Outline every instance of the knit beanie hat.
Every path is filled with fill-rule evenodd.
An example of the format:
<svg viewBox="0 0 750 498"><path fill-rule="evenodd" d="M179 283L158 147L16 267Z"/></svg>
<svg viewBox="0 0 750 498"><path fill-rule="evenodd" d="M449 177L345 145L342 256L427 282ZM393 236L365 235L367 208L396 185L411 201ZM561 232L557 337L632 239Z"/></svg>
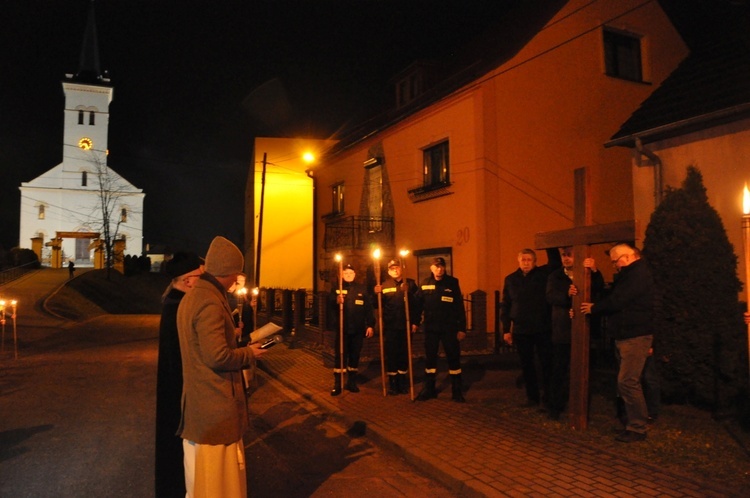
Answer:
<svg viewBox="0 0 750 498"><path fill-rule="evenodd" d="M242 272L244 267L244 258L242 253L239 248L227 239L221 236L217 236L212 241L205 258L205 271L210 274L216 276L226 276Z"/></svg>

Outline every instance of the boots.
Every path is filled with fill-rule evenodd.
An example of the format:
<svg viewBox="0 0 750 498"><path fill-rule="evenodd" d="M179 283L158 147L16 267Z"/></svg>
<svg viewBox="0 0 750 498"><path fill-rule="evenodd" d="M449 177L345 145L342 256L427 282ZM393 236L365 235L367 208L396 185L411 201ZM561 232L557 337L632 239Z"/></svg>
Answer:
<svg viewBox="0 0 750 498"><path fill-rule="evenodd" d="M340 395L342 391L341 382L341 374L338 372L334 372L334 386L330 393L332 397L333 396L337 396Z"/></svg>
<svg viewBox="0 0 750 498"><path fill-rule="evenodd" d="M347 374L347 380L345 388L349 391L354 393L361 392L356 383L356 379L357 371L349 371Z"/></svg>
<svg viewBox="0 0 750 498"><path fill-rule="evenodd" d="M455 374L450 376L452 385L452 400L461 403L465 402L465 399L462 394L462 383L461 374Z"/></svg>
<svg viewBox="0 0 750 498"><path fill-rule="evenodd" d="M400 394L399 383L399 376L388 374L389 384L388 395L396 395Z"/></svg>
<svg viewBox="0 0 750 498"><path fill-rule="evenodd" d="M417 396L416 400L420 401L424 401L436 398L437 394L435 390L435 380L436 374L432 373L426 374L425 382L423 388Z"/></svg>

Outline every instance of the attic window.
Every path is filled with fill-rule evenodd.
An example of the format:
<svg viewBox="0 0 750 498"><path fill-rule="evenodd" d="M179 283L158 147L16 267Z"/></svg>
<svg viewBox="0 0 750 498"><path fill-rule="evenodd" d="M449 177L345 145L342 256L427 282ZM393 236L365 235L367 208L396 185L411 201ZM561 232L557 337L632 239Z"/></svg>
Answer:
<svg viewBox="0 0 750 498"><path fill-rule="evenodd" d="M609 29L605 29L603 32L604 56L605 60L605 71L608 76L639 82L643 81L642 66L641 41L639 36Z"/></svg>

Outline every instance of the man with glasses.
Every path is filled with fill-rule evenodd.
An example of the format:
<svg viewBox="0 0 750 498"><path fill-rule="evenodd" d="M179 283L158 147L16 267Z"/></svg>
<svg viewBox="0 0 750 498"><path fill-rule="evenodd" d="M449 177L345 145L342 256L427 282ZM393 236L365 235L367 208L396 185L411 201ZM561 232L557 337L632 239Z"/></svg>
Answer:
<svg viewBox="0 0 750 498"><path fill-rule="evenodd" d="M642 441L646 439L648 412L641 383L641 377L653 340L652 328L654 300L654 283L649 269L645 261L641 260L636 249L628 244L620 243L609 249L609 256L619 275L615 281L609 294L596 303L581 303L581 311L585 314L608 316L615 340L616 351L620 359L618 375L618 392L624 402L627 419L625 430L616 436L616 441L629 442Z"/></svg>

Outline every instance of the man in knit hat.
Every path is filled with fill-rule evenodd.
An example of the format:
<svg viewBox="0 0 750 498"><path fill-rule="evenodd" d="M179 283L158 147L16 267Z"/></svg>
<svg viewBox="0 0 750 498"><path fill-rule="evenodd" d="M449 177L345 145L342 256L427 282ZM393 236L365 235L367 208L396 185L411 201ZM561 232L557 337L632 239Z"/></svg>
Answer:
<svg viewBox="0 0 750 498"><path fill-rule="evenodd" d="M247 497L244 449L242 438L247 428L248 418L246 400L242 382L242 369L252 366L256 358L264 353L259 344L238 348L236 340L236 329L226 295L227 290L234 284L244 265L243 253L226 238L218 236L213 239L205 258L205 270L191 292L184 297L178 308L177 321L183 367L184 387L182 397L182 416L178 432L183 439L185 477L188 497Z"/></svg>

